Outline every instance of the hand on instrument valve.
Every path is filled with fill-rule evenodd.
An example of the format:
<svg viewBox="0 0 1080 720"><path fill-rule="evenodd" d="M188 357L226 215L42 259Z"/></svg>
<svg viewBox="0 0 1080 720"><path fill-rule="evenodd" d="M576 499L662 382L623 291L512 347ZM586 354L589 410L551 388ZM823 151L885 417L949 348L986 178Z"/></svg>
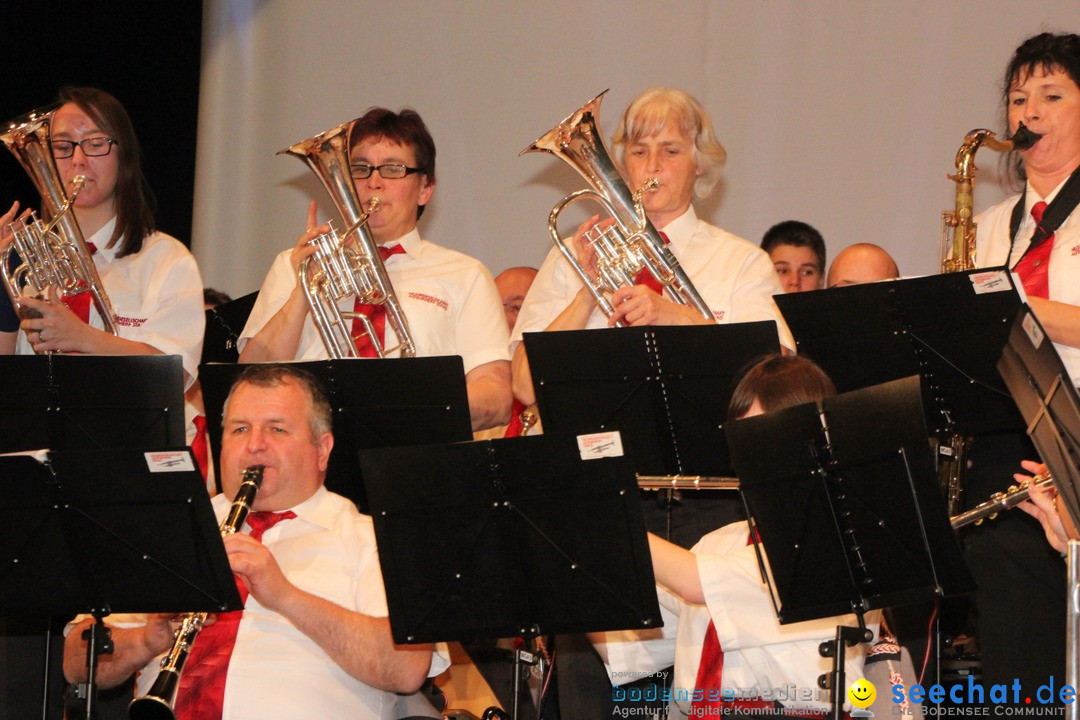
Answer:
<svg viewBox="0 0 1080 720"><path fill-rule="evenodd" d="M29 208L25 209L20 215L19 211L19 202L15 201L11 207L7 212L0 216L0 252L5 251L13 239L13 235L9 229L9 225L17 219L21 220L25 220L31 212Z"/></svg>
<svg viewBox="0 0 1080 720"><path fill-rule="evenodd" d="M1029 500L1022 501L1017 507L1038 520L1043 527L1046 537L1052 547L1062 553L1066 552L1068 540L1080 538L1066 510L1059 505L1057 491L1050 487L1041 487L1030 484L1031 476L1018 473L1013 476L1017 481L1029 484ZM1033 475L1043 475L1047 473L1047 465L1025 460L1020 464Z"/></svg>
<svg viewBox="0 0 1080 720"><path fill-rule="evenodd" d="M595 281L598 276L598 271L596 265L596 251L593 240L598 234L606 231L614 225L614 219L610 218L600 221L601 215L597 214L589 218L579 226L573 238L573 244L577 261L590 279Z"/></svg>
<svg viewBox="0 0 1080 720"><path fill-rule="evenodd" d="M264 327L253 337L249 339L239 357L239 363L278 361L295 358L310 307L301 283L296 282L283 305ZM330 230L329 225L319 225L317 218L317 203L313 201L309 204L306 221L306 230L297 240L289 255L292 278L298 278L299 269L303 262L314 254L317 248L309 242Z"/></svg>
<svg viewBox="0 0 1080 720"><path fill-rule="evenodd" d="M303 261L315 253L316 247L310 243L314 239L330 231L330 226L326 224L318 225L317 212L317 202L312 200L309 204L306 225L306 231L298 239L294 248L290 254L290 262L293 268L294 272L298 272Z"/></svg>
<svg viewBox="0 0 1080 720"><path fill-rule="evenodd" d="M27 339L36 353L53 352L92 352L92 342L95 335L100 335L104 332L91 327L85 323L62 301L54 288L50 286L46 290L45 298L40 300L25 295L20 301L23 307L24 316L39 314L39 317L29 317L20 323L20 328L26 333Z"/></svg>
<svg viewBox="0 0 1080 720"><path fill-rule="evenodd" d="M246 534L232 534L223 539L233 572L239 576L255 599L267 609L281 611L283 602L289 591L296 589L287 579L269 549L259 541Z"/></svg>

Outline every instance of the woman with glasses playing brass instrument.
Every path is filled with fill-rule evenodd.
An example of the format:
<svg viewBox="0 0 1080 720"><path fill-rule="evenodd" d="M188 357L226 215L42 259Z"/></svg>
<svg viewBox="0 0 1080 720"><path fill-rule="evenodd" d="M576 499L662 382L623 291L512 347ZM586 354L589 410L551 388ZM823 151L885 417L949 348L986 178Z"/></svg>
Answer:
<svg viewBox="0 0 1080 720"><path fill-rule="evenodd" d="M21 320L16 352L76 352L90 354L179 354L182 358L188 386L195 380L203 335L202 282L194 257L178 240L155 230L152 195L141 170L139 146L128 114L116 98L100 89L71 86L60 91L61 106L53 113L50 132L52 153L65 189L78 174L86 178L73 210L116 315L117 336L100 329L103 324L91 306L87 322L52 295L43 300L25 297L20 302L41 316ZM4 228L18 210L14 205L2 220Z"/></svg>
<svg viewBox="0 0 1080 720"><path fill-rule="evenodd" d="M353 183L364 209L377 197L380 205L367 221L375 241L385 252L384 265L415 342L417 356L460 355L464 362L470 410L474 431L507 422L511 403L506 327L498 293L487 269L475 259L423 239L416 225L435 189L435 144L422 119L414 110L396 112L374 107L352 125L350 158ZM319 335L297 275L302 262L315 251L310 242L331 229L317 223L315 203L310 204L306 231L291 249L278 255L264 282L255 305L238 342L241 363L253 362L327 359L328 352ZM386 322L384 346L392 347L391 326ZM352 295L339 304L341 310L353 311ZM364 338L358 338L358 352Z"/></svg>

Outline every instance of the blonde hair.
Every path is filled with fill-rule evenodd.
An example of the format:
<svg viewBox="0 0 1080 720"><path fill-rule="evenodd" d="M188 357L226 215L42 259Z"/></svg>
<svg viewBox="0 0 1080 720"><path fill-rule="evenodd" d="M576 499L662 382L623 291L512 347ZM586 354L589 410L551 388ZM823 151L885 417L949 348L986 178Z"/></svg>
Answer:
<svg viewBox="0 0 1080 720"><path fill-rule="evenodd" d="M675 88L657 87L644 91L631 102L619 123L612 140L618 163L623 164L625 147L640 139L660 132L670 123L693 139L695 164L700 174L694 183L694 196L701 200L711 193L720 178L726 158L726 151L716 138L711 120L704 108L698 100L684 91Z"/></svg>

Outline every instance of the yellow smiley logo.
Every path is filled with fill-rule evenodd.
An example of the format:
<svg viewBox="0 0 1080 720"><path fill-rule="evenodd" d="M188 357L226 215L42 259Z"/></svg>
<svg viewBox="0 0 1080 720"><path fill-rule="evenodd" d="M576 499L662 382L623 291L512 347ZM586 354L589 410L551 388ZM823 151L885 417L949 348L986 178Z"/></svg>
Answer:
<svg viewBox="0 0 1080 720"><path fill-rule="evenodd" d="M864 709L873 704L876 696L876 690L875 686L863 677L850 685L847 691L848 698L853 706Z"/></svg>

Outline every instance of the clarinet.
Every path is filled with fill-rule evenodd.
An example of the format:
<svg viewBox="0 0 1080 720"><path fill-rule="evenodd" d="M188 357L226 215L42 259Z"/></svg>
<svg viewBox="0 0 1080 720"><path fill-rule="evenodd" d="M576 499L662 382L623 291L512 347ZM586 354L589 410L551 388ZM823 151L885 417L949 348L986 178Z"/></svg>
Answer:
<svg viewBox="0 0 1080 720"><path fill-rule="evenodd" d="M186 613L175 635L173 646L161 662L159 674L148 693L132 700L128 707L129 720L175 720L174 706L182 672L195 641L210 613L204 612ZM233 500L229 513L219 528L223 538L235 533L242 527L254 501L263 477L264 466L251 466L244 471L241 486Z"/></svg>

